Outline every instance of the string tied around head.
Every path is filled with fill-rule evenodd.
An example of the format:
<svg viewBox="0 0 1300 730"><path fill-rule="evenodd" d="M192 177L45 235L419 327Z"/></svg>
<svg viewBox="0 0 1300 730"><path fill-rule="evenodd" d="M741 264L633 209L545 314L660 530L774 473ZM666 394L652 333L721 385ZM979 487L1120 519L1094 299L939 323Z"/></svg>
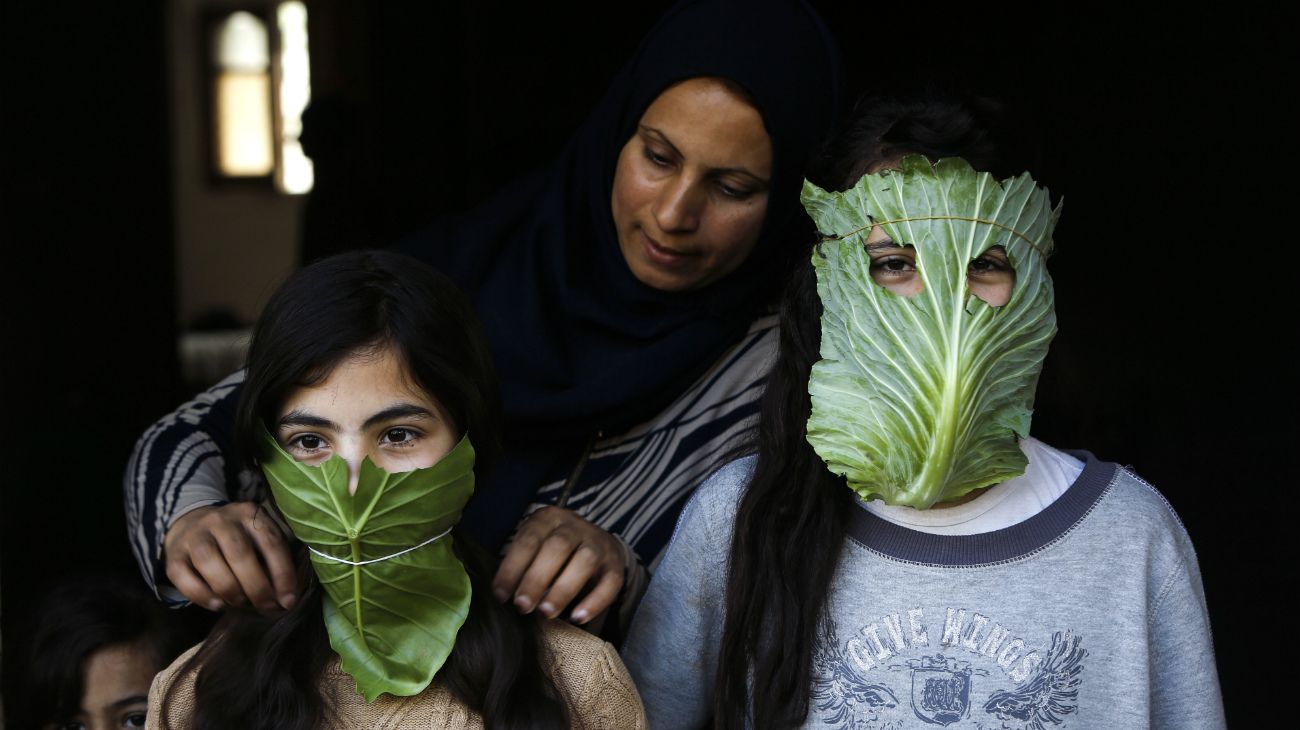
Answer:
<svg viewBox="0 0 1300 730"><path fill-rule="evenodd" d="M1028 236L1012 227L996 221L974 217L949 215L933 215L927 216L904 217L890 220L876 221L844 234L819 234L822 240L843 240L866 231L875 226L926 220L957 220L985 224L1006 230L1024 241L1045 260L1047 256L1035 241L1031 240Z"/></svg>
<svg viewBox="0 0 1300 730"><path fill-rule="evenodd" d="M317 550L309 545L307 547L310 552L322 558L330 561L354 566L358 566L381 562L388 560L413 551L428 545L448 535L453 530L449 526L447 530L419 544L385 556L368 560L356 561L335 557Z"/></svg>

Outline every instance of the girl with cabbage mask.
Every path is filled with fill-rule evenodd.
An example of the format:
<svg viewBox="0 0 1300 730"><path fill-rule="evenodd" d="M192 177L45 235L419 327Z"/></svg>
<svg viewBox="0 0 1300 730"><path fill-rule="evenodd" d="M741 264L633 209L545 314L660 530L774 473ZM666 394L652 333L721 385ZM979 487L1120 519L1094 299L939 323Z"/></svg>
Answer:
<svg viewBox="0 0 1300 730"><path fill-rule="evenodd" d="M228 612L209 638L162 673L152 689L150 721L163 717L163 727L232 727L301 728L379 726L400 715L405 723L455 727L588 727L599 705L617 707L621 723L641 727L640 703L612 647L576 628L514 612L490 596L493 562L455 527L476 483L496 455L499 407L487 348L469 304L446 278L408 257L389 252L360 252L332 257L296 273L271 297L254 333L236 425L240 454L268 483L271 500L259 525L259 540L291 543L304 598L278 617L243 611Z"/></svg>
<svg viewBox="0 0 1300 730"><path fill-rule="evenodd" d="M697 726L711 716L717 727L1142 727L1222 727L1223 721L1203 594L1190 542L1167 503L1129 471L1081 452L1067 454L1028 437L1034 385L1055 326L1050 279L1045 267L1056 217L1046 192L1025 175L1000 180L974 169L988 167L990 135L973 109L951 99L927 94L908 99L867 98L823 175L840 193L806 185L803 199L822 236L785 292L780 353L765 397L756 454L730 463L697 491L634 621L624 655L654 726Z"/></svg>
<svg viewBox="0 0 1300 730"><path fill-rule="evenodd" d="M1037 377L1055 328L1051 281L1045 266L1056 221L1047 193L1026 174L1000 183L990 175L976 173L966 161L950 157L933 164L922 155L902 158L897 169L866 175L844 193L829 193L808 182L803 199L825 239L812 255L821 305L821 360L813 366L808 386L812 402L807 439L832 472L843 476L860 497L923 510L1022 474L1027 461L1016 440L1027 436Z"/></svg>

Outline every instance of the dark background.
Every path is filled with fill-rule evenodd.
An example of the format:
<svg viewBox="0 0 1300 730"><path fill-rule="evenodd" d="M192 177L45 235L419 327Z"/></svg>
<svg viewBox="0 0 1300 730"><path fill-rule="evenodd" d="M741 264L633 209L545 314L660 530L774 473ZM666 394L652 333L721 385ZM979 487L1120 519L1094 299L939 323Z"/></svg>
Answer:
<svg viewBox="0 0 1300 730"><path fill-rule="evenodd" d="M1037 178L1067 200L1054 260L1060 332L1043 374L1034 433L1047 442L1136 466L1177 508L1199 550L1229 718L1240 727L1278 711L1247 683L1287 684L1274 663L1290 634L1281 596L1296 587L1292 543L1282 522L1297 488L1296 343L1296 120L1289 110L1297 90L1296 13L1276 4L1222 6L1216 12L1044 7L1030 11L992 3L981 12L817 2L839 39L854 93L885 80L942 79L998 95L1016 112L1023 152ZM3 210L0 215L3 285L3 558L0 564L6 714L12 718L31 601L54 581L78 571L133 571L125 537L119 482L132 442L146 425L184 399L175 352L176 318L163 2L3 4ZM465 207L527 168L552 157L665 5L354 2L311 4L313 78L335 78L337 94L316 93L327 147L331 128L352 144L346 156L317 158L317 186L303 214L306 245L324 251L350 240L385 240L441 212Z"/></svg>

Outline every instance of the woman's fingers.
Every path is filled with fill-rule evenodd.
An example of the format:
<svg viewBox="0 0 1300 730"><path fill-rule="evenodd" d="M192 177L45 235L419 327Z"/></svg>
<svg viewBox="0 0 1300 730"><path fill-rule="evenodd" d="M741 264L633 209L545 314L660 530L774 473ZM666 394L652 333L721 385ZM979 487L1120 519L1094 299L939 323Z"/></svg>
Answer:
<svg viewBox="0 0 1300 730"><path fill-rule="evenodd" d="M206 581L201 578L187 561L167 559L165 569L169 581L186 599L197 605L203 606L214 611L219 610L224 602L209 587Z"/></svg>
<svg viewBox="0 0 1300 730"><path fill-rule="evenodd" d="M563 570L550 586L549 591L538 607L541 612L551 618L558 616L561 610L572 603L575 597L582 591L604 575L603 565L600 556L588 546L584 545L575 550ZM582 623L584 618L573 615L575 621ZM621 569L619 584L621 586Z"/></svg>
<svg viewBox="0 0 1300 730"><path fill-rule="evenodd" d="M560 527L550 534L535 556L516 591L514 602L521 612L527 613L535 607L548 617L553 617L567 606L568 600L552 594L553 585L571 558L582 546L579 538L565 527Z"/></svg>
<svg viewBox="0 0 1300 730"><path fill-rule="evenodd" d="M616 538L566 509L549 507L534 513L520 528L507 550L493 585L497 598L502 601L512 600L521 612L527 613L535 609L550 617L559 616L586 587L595 584L597 588L581 603L585 613L572 617L581 624L605 609L618 594L623 582L622 552Z"/></svg>
<svg viewBox="0 0 1300 730"><path fill-rule="evenodd" d="M514 598L522 578L540 549L545 537L554 526L543 529L531 517L522 524L507 547L504 556L493 581L493 593L501 603Z"/></svg>
<svg viewBox="0 0 1300 730"><path fill-rule="evenodd" d="M190 543L189 559L194 571L206 585L224 604L232 606L244 606L247 602L242 587L227 563L220 545L213 536L208 535L203 539L198 539ZM214 608L209 604L209 608L215 610L221 606Z"/></svg>
<svg viewBox="0 0 1300 730"><path fill-rule="evenodd" d="M571 612L572 621L579 624L584 624L605 611L614 601L622 589L624 582L623 566L619 565L612 569L606 569L602 574L596 586Z"/></svg>
<svg viewBox="0 0 1300 730"><path fill-rule="evenodd" d="M242 600L252 604L255 609L262 613L272 612L280 609L267 571L259 559L257 551L244 523L224 524L213 532L220 549L221 554L237 582L237 587L230 590L228 595L226 591L216 591L232 605L241 605L229 599L232 594L237 602Z"/></svg>
<svg viewBox="0 0 1300 730"><path fill-rule="evenodd" d="M268 515L260 514L258 504L247 502L197 509L177 520L165 536L164 547L167 576L188 600L218 611L222 605L242 606L250 603L261 612L270 613L290 607L295 599L296 576L286 541L279 528Z"/></svg>
<svg viewBox="0 0 1300 730"><path fill-rule="evenodd" d="M250 530L250 534L260 553L270 578L278 608L290 609L296 601L297 576L288 544L279 526L266 513L256 516Z"/></svg>

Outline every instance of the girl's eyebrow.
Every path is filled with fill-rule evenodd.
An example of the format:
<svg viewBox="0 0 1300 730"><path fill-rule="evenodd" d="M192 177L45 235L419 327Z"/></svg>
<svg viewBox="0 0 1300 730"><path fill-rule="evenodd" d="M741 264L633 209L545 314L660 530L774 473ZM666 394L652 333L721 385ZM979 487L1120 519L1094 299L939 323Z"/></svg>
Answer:
<svg viewBox="0 0 1300 730"><path fill-rule="evenodd" d="M877 252L887 250L901 249L906 247L888 238L878 241L866 243L864 247L868 252Z"/></svg>
<svg viewBox="0 0 1300 730"><path fill-rule="evenodd" d="M329 420L299 409L295 409L281 417L278 422L278 426L282 428L292 426L300 426L335 430L339 430L337 424Z"/></svg>
<svg viewBox="0 0 1300 730"><path fill-rule="evenodd" d="M425 407L412 403L398 403L383 409L366 419L362 428L369 428L379 423L402 418L417 420L436 419L435 414ZM337 424L330 420L296 408L279 419L278 426L282 428L295 426L317 428L329 430L341 430Z"/></svg>
<svg viewBox="0 0 1300 730"><path fill-rule="evenodd" d="M128 696L111 703L110 707L115 709L137 704L147 703L148 699L147 696L141 695L134 695Z"/></svg>
<svg viewBox="0 0 1300 730"><path fill-rule="evenodd" d="M399 419L410 419L415 420L432 419L436 420L436 416L425 407L411 403L399 403L383 409L370 417L363 423L363 428L369 428L379 423Z"/></svg>

